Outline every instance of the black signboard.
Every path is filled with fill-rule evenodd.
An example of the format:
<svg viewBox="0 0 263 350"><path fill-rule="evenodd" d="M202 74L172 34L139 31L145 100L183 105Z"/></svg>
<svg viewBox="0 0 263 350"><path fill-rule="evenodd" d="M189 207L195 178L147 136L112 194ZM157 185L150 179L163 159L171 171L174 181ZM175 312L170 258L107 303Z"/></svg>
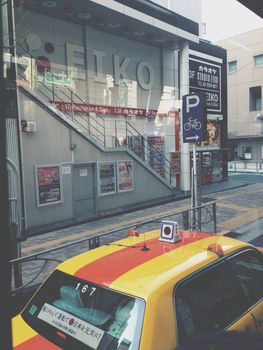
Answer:
<svg viewBox="0 0 263 350"><path fill-rule="evenodd" d="M190 56L189 63L189 79L190 91L191 93L204 92L206 95L206 103L208 112L222 113L221 88L221 65L216 63L209 62L202 58L194 58Z"/></svg>

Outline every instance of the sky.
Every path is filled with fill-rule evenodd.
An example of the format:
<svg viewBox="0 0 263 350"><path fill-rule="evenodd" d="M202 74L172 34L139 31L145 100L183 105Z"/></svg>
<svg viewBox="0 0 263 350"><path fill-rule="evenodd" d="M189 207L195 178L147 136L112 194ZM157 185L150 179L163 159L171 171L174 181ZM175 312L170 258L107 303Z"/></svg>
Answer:
<svg viewBox="0 0 263 350"><path fill-rule="evenodd" d="M203 35L203 38L214 42L234 35L252 30L258 28L263 27L263 19L258 16L237 1L235 0L202 0L202 19L206 24L206 35Z"/></svg>

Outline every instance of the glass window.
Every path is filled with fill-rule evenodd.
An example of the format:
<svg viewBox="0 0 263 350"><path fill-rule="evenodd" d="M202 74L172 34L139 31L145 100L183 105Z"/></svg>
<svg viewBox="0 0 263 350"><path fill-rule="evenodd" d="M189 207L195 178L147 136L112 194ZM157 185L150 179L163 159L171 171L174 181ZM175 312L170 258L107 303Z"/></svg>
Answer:
<svg viewBox="0 0 263 350"><path fill-rule="evenodd" d="M261 111L261 98L262 100L261 91L261 86L256 86L258 87L252 87L249 89L250 103L250 111Z"/></svg>
<svg viewBox="0 0 263 350"><path fill-rule="evenodd" d="M261 66L263 66L263 54L258 55L254 56L254 64L256 67Z"/></svg>
<svg viewBox="0 0 263 350"><path fill-rule="evenodd" d="M177 288L175 292L175 299L176 315L179 338L179 342L192 335L203 332L221 330L227 327L240 313L240 306L237 301L237 297L228 276L224 270L224 265L221 264L193 278L191 281L184 283Z"/></svg>
<svg viewBox="0 0 263 350"><path fill-rule="evenodd" d="M144 302L140 299L121 294L56 270L42 286L26 307L22 315L23 319L35 330L60 347L64 349L70 349L87 350L91 349L104 350L115 350L119 349L128 350L138 349L142 324L142 320L144 311Z"/></svg>
<svg viewBox="0 0 263 350"><path fill-rule="evenodd" d="M228 63L228 69L229 73L233 73L237 71L237 61L235 60L236 61L232 61Z"/></svg>
<svg viewBox="0 0 263 350"><path fill-rule="evenodd" d="M238 255L230 259L229 260L233 269L234 273L237 278L242 290L246 297L249 306L253 304L262 298L263 298L263 260L256 252L250 251Z"/></svg>

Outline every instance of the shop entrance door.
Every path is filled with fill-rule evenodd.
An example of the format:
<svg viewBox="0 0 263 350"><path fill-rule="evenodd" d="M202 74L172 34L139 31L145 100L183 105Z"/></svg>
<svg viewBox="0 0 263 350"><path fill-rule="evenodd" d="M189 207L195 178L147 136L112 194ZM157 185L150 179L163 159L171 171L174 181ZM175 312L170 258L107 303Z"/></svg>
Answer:
<svg viewBox="0 0 263 350"><path fill-rule="evenodd" d="M95 214L95 206L94 183L94 166L91 164L87 165L75 166L73 170L73 204L74 216L75 220L84 220L93 217Z"/></svg>

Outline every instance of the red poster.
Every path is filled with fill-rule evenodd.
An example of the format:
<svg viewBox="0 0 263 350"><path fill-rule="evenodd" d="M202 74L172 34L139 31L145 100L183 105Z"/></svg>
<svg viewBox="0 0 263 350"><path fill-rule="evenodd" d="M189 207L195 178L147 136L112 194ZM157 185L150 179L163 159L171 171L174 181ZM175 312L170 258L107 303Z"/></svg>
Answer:
<svg viewBox="0 0 263 350"><path fill-rule="evenodd" d="M133 165L132 161L119 161L118 164L118 191L121 192L133 190Z"/></svg>
<svg viewBox="0 0 263 350"><path fill-rule="evenodd" d="M38 197L38 204L43 205L57 202L61 202L61 188L60 167L58 166L49 166L45 167L37 167L36 170L37 185Z"/></svg>

